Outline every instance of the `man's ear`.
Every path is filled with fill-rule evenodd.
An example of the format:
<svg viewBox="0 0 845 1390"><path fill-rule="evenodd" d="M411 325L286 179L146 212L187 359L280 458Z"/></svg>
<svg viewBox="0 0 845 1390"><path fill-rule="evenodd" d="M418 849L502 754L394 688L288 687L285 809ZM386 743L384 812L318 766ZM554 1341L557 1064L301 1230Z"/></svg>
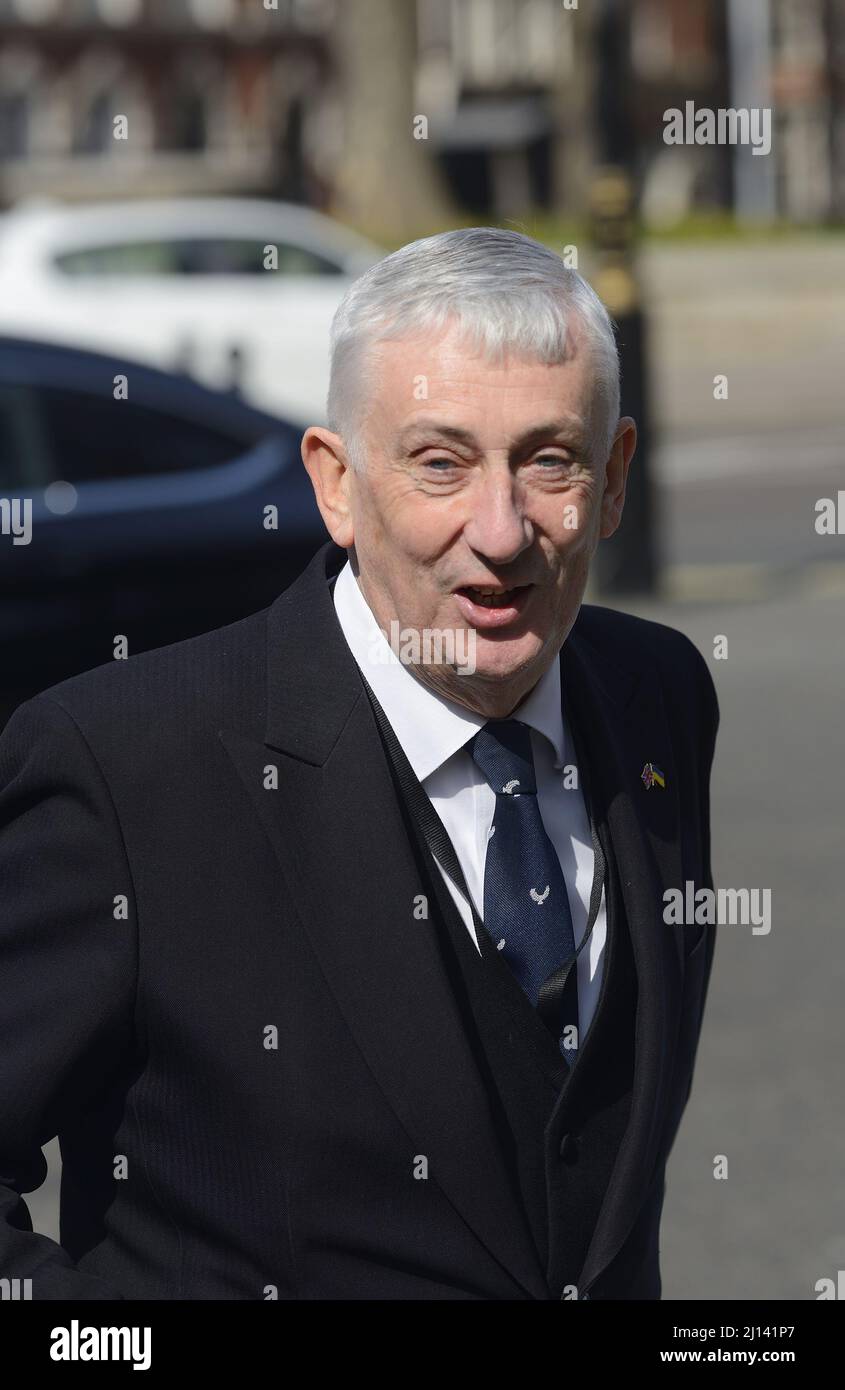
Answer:
<svg viewBox="0 0 845 1390"><path fill-rule="evenodd" d="M628 470L636 448L637 432L635 421L630 417L622 417L619 421L606 467L605 488L601 503L600 539L606 539L613 535L620 523L624 507Z"/></svg>
<svg viewBox="0 0 845 1390"><path fill-rule="evenodd" d="M325 428L313 426L306 430L301 442L301 456L314 490L316 501L325 525L333 541L344 550L353 546L354 533L349 494L352 470L341 437Z"/></svg>

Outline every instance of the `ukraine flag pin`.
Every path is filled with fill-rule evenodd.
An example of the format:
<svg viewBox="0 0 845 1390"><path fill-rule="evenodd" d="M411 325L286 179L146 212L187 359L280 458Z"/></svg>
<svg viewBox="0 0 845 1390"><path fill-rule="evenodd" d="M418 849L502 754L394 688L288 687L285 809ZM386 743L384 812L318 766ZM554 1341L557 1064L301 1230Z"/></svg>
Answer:
<svg viewBox="0 0 845 1390"><path fill-rule="evenodd" d="M649 789L656 785L665 789L665 780L664 775L660 769L651 762L647 762L645 765L641 774L641 778L646 788Z"/></svg>

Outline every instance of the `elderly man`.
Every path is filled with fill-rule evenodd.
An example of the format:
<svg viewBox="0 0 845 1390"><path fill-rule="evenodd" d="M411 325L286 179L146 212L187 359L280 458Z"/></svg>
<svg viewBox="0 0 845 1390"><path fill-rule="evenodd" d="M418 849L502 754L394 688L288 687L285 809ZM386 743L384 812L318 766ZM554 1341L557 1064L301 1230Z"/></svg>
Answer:
<svg viewBox="0 0 845 1390"><path fill-rule="evenodd" d="M620 524L636 425L619 414L618 366L611 324L592 290L552 252L516 232L470 228L412 243L370 269L351 289L334 319L328 428L308 428L301 449L331 541L269 609L220 630L81 675L22 705L0 741L0 858L3 1051L0 1060L0 1274L31 1279L33 1299L659 1299L658 1243L666 1162L689 1095L714 944L713 926L666 924L663 894L688 882L710 887L708 782L719 715L704 659L677 631L582 603L592 553ZM32 1233L23 1197L44 1179L41 1144L58 1133L63 1151L62 1246Z"/></svg>

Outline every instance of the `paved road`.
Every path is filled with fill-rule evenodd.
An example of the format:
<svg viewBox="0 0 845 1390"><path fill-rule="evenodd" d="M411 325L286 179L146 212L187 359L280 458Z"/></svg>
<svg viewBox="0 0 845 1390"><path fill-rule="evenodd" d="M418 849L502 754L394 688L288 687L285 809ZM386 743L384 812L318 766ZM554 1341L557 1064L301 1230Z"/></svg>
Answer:
<svg viewBox="0 0 845 1390"><path fill-rule="evenodd" d="M842 870L845 847L843 700L845 689L845 598L802 595L712 606L649 604L635 610L683 629L710 656L716 633L729 636L728 660L709 661L721 703L722 721L713 781L713 863L717 885L771 888L773 921L770 934L754 936L748 927L719 927L708 1007L692 1096L669 1167L662 1247L665 1298L813 1299L815 1280L845 1268L845 1088L842 1069L842 1001L845 996L845 895ZM713 1161L719 1153L728 1157L728 1180L713 1180Z"/></svg>
<svg viewBox="0 0 845 1390"><path fill-rule="evenodd" d="M659 487L661 556L665 565L681 568L681 574L707 565L736 566L736 579L741 581L743 568L752 579L762 568L771 569L775 578L801 582L836 563L845 566L845 507L842 516L843 535L820 535L815 528L819 515L815 506L823 497L836 501L838 491L845 488L845 414L841 427L787 431L749 430L740 436L666 437L654 449L653 468Z"/></svg>
<svg viewBox="0 0 845 1390"><path fill-rule="evenodd" d="M845 358L845 237L796 237L766 244L650 245L641 256L644 301L648 313L655 415L665 433L744 434L750 429L797 431L842 426L842 363ZM727 377L728 399L714 399L714 377Z"/></svg>
<svg viewBox="0 0 845 1390"><path fill-rule="evenodd" d="M800 586L805 591L843 593L845 535L819 536L814 529L816 502L845 488L845 399L842 387L842 363L845 359L845 237L798 237L768 244L650 245L640 257L650 345L651 409L656 430L651 465L660 490L660 556L666 568L667 593L680 596L752 597ZM728 399L714 398L714 376L727 377Z"/></svg>

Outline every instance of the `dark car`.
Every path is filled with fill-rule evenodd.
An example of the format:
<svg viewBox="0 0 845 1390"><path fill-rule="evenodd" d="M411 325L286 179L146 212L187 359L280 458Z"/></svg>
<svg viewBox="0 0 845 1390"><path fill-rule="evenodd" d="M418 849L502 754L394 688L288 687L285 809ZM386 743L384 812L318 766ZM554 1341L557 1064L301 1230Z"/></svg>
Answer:
<svg viewBox="0 0 845 1390"><path fill-rule="evenodd" d="M301 430L245 404L236 396L210 390L186 378L88 351L20 339L0 338L0 698L4 718L19 700L67 676L114 658L117 639L124 637L129 654L219 626L264 606L296 577L326 536L299 453Z"/></svg>

